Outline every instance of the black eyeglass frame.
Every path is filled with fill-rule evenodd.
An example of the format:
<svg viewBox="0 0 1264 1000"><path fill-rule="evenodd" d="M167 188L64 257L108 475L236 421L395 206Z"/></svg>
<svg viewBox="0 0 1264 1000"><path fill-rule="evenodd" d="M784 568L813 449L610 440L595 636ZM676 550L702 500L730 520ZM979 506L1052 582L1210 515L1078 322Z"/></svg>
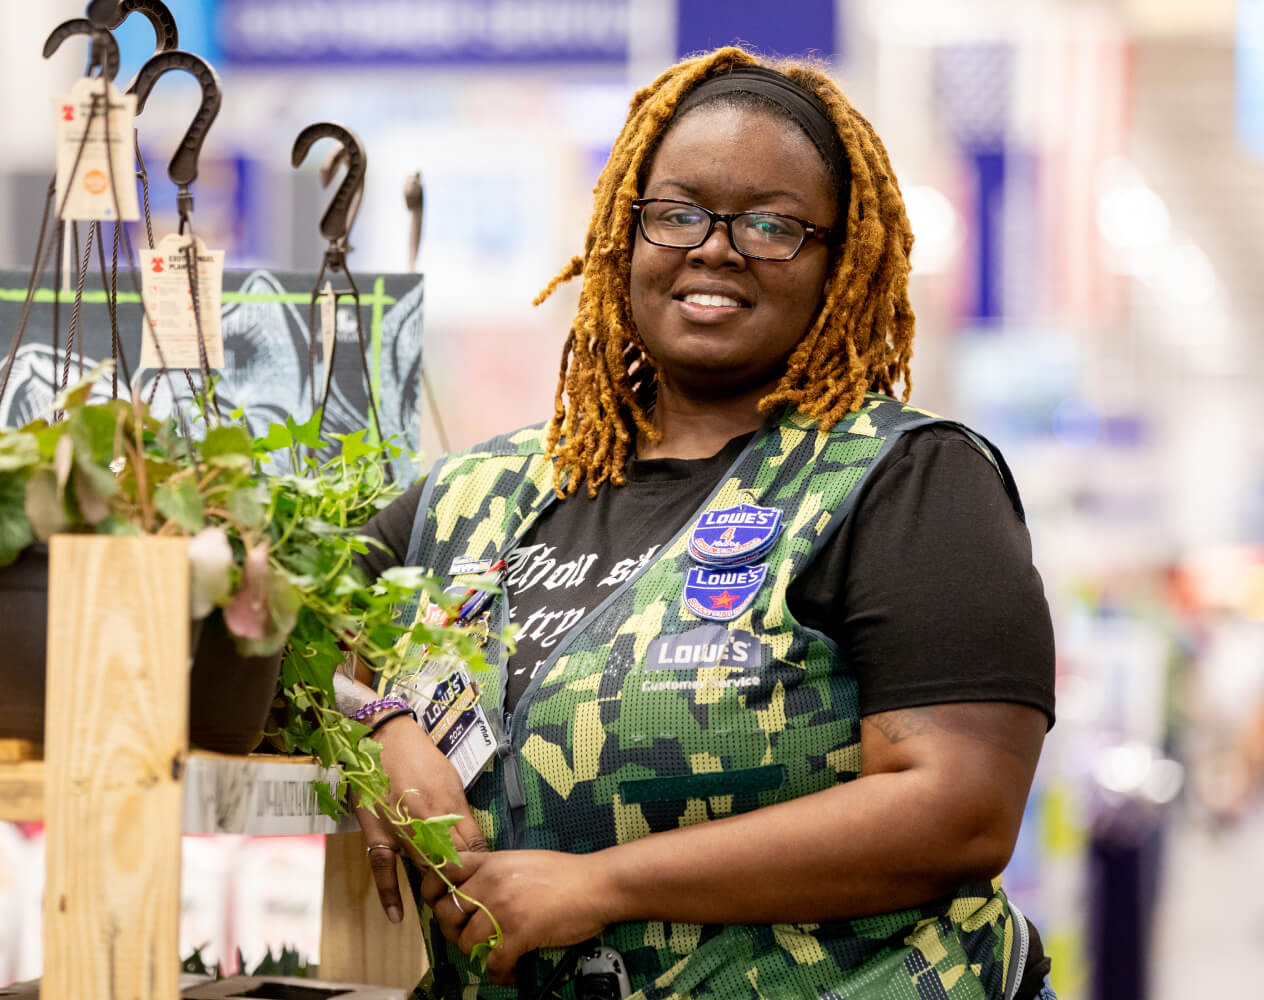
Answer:
<svg viewBox="0 0 1264 1000"><path fill-rule="evenodd" d="M756 210L731 213L718 213L692 202L679 199L657 198L638 198L632 200L631 207L637 218L637 226L643 238L650 244L671 249L692 250L704 245L710 238L717 223L724 222L730 245L735 252L748 259L775 262L787 262L794 259L812 238L820 239L828 245L836 245L832 239L837 231L788 214ZM733 236L732 220L745 215L767 216L796 222L804 228L804 235L798 247L788 257L767 257L745 252L736 246ZM694 208L708 216L709 224L705 233L697 242L687 245L666 244L651 238L646 229L644 208L651 203L668 203Z"/></svg>

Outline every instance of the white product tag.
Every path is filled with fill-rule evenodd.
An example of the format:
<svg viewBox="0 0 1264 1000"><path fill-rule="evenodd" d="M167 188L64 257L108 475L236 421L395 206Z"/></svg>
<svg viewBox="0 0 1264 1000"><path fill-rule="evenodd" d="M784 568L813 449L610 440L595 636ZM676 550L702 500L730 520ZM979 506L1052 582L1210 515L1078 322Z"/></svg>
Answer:
<svg viewBox="0 0 1264 1000"><path fill-rule="evenodd" d="M337 333L337 301L331 281L326 281L319 297L319 306L323 364L323 386L321 399L327 398L332 372L332 365ZM318 401L314 401L314 405L318 405Z"/></svg>
<svg viewBox="0 0 1264 1000"><path fill-rule="evenodd" d="M133 124L136 96L122 93L111 83L103 82L108 87L110 152L107 159L105 137L107 133L102 79L85 77L75 81L67 95L53 98L56 150L56 205L60 208L65 197L61 218L65 220L116 220L114 194L110 180L112 171L118 199L118 217L125 221L139 219L136 177ZM94 98L98 104L97 114L92 114ZM91 124L85 141L85 130L90 118Z"/></svg>
<svg viewBox="0 0 1264 1000"><path fill-rule="evenodd" d="M457 770L466 789L471 785L495 753L497 741L494 731L479 700L479 689L460 660L449 656L437 656L428 661L414 676L397 678L390 693L404 698L416 712L419 723Z"/></svg>
<svg viewBox="0 0 1264 1000"><path fill-rule="evenodd" d="M141 249L139 254L144 310L148 317L142 316L142 335L141 368L160 368L164 360L168 368L200 368L198 329L190 288L185 249L190 237L171 234L161 240L156 249ZM196 315L200 320L209 368L224 367L221 315L224 250L208 251L200 238L197 243L198 306ZM160 359L154 336L158 338L163 352ZM154 325L153 336L149 329L149 320Z"/></svg>

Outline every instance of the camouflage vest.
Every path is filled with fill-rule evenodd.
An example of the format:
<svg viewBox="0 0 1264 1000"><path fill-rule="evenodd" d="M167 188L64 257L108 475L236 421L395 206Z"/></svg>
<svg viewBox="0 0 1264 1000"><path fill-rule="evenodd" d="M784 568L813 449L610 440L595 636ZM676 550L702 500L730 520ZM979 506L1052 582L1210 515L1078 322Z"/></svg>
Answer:
<svg viewBox="0 0 1264 1000"><path fill-rule="evenodd" d="M729 508L745 501L782 510L784 527L766 562L768 575L750 607L726 627L754 639L744 668L725 664L685 670L646 669L650 641L709 625L682 605L682 587L693 561L686 550L692 518L641 572L616 589L565 636L530 684L507 727L500 754L467 794L492 849L535 848L581 853L817 792L858 776L861 765L857 682L831 640L796 623L786 603L787 588L843 522L867 473L902 434L940 419L874 394L862 408L825 434L793 412L769 421L739 456L701 509ZM870 917L813 924L707 926L650 922L611 925L602 940L624 955L637 998L880 997L886 1000L998 998L1011 994L1026 933L997 881L968 886L933 904ZM455 560L495 560L510 551L554 497L540 427L515 432L439 462L426 482L406 561L447 580ZM511 998L516 992L487 984L433 924L424 929L432 964L418 996ZM494 670L479 678L488 714L499 719L507 667L502 648L484 650ZM548 948L536 956L534 982L541 982L562 952ZM971 435L1000 471L1017 507L1017 496L1000 456ZM492 605L492 631L506 626L506 597Z"/></svg>

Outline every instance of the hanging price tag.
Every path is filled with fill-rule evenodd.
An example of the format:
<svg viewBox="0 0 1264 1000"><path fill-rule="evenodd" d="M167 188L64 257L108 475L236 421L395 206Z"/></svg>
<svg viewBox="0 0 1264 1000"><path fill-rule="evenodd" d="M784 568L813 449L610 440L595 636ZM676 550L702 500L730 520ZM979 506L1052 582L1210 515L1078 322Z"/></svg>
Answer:
<svg viewBox="0 0 1264 1000"><path fill-rule="evenodd" d="M196 245L198 297L196 315L190 288L186 249L190 237L171 234L161 240L156 249L139 251L144 311L153 323L152 335L147 320L142 316L142 337L141 368L159 368L164 360L169 368L200 368L197 318L200 322L209 368L224 367L221 315L224 250L208 251L200 238ZM162 348L161 360L154 340L155 335Z"/></svg>
<svg viewBox="0 0 1264 1000"><path fill-rule="evenodd" d="M331 282L327 281L319 295L319 305L323 363L323 391L322 399L327 396L332 372L332 364L337 332L337 302Z"/></svg>
<svg viewBox="0 0 1264 1000"><path fill-rule="evenodd" d="M115 190L118 198L118 217L125 221L139 219L133 148L133 123L136 99L134 95L121 93L113 84L100 78L84 78L75 81L67 95L54 98L56 154L56 204L60 207L65 197L61 218L65 220L115 220ZM110 143L108 157L106 146L106 91L108 87ZM94 99L97 103L97 114L92 114Z"/></svg>

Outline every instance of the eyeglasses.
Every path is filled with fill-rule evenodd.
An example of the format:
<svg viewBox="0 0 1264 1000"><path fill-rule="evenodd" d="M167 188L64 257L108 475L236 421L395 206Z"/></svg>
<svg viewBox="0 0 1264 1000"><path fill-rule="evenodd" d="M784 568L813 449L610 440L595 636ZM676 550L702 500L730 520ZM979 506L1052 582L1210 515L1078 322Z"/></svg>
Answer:
<svg viewBox="0 0 1264 1000"><path fill-rule="evenodd" d="M816 238L828 241L832 230L795 217L777 213L750 211L735 213L716 213L690 202L655 198L641 198L632 200L631 207L637 215L641 234L650 244L677 249L692 249L703 245L710 237L717 222L725 222L731 247L744 257L757 260L786 261L794 258L809 239Z"/></svg>

